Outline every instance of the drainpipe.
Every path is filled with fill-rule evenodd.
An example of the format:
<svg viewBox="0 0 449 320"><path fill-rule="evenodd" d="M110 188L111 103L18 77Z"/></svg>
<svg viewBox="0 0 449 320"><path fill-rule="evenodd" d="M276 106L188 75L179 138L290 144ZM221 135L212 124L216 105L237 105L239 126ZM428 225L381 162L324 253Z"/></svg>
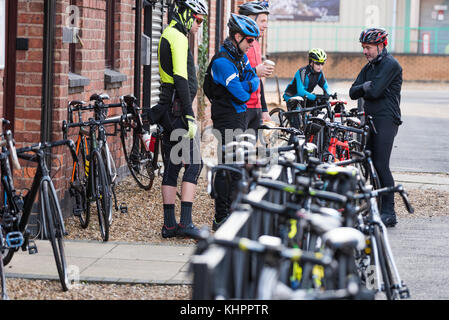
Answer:
<svg viewBox="0 0 449 320"><path fill-rule="evenodd" d="M224 0L217 0L216 3L216 20L215 18L216 23L215 44L215 53L219 52L221 35L222 33L222 22L223 16L222 18L223 13L222 2Z"/></svg>
<svg viewBox="0 0 449 320"><path fill-rule="evenodd" d="M141 89L140 91L141 85L141 40L142 32L141 28L142 22L142 0L136 0L135 25L135 45L134 68L134 95L137 99L137 102L140 107L141 104Z"/></svg>
<svg viewBox="0 0 449 320"><path fill-rule="evenodd" d="M45 1L44 12L45 19L44 24L44 37L43 60L42 91L42 99L41 106L42 104L41 119L41 141L51 141L52 130L53 94L53 80L54 42L55 32L54 25L55 27L56 5L55 0ZM48 166L50 167L52 161L48 161Z"/></svg>
<svg viewBox="0 0 449 320"><path fill-rule="evenodd" d="M395 50L396 29L397 19L397 0L393 0L393 7L392 22L392 26L391 47L391 51L394 52Z"/></svg>

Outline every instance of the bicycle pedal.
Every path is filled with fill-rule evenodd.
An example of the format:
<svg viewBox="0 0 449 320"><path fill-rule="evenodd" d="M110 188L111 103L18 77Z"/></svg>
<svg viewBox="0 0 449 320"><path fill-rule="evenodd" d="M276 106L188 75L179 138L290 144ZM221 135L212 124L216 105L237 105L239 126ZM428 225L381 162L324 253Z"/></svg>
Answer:
<svg viewBox="0 0 449 320"><path fill-rule="evenodd" d="M122 214L126 214L128 213L128 209L126 204L124 203L123 202L120 206L120 211Z"/></svg>
<svg viewBox="0 0 449 320"><path fill-rule="evenodd" d="M34 240L29 240L28 245L28 251L30 255L38 253L38 250Z"/></svg>
<svg viewBox="0 0 449 320"><path fill-rule="evenodd" d="M399 289L399 293L400 299L409 299L410 297L410 293L408 287L406 285L402 284L402 286L400 290Z"/></svg>
<svg viewBox="0 0 449 320"><path fill-rule="evenodd" d="M5 240L8 247L9 248L18 248L22 246L24 242L24 238L21 232L16 232L11 232L6 235Z"/></svg>

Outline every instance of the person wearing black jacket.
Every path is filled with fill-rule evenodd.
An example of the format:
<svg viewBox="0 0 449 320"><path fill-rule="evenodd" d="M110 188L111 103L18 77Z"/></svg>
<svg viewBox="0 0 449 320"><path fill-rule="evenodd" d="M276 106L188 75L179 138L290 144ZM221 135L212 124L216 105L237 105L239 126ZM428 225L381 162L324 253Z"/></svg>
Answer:
<svg viewBox="0 0 449 320"><path fill-rule="evenodd" d="M395 186L389 163L395 137L402 122L400 106L402 79L402 68L396 59L386 49L388 35L384 29L378 28L371 28L363 31L360 36L363 52L369 62L364 66L350 89L349 94L352 100L363 98L365 116L371 115L378 134L371 133L367 143L367 149L372 151L373 162L379 177L382 187ZM387 227L394 227L397 223L394 205L394 194L387 194L382 197L381 219Z"/></svg>

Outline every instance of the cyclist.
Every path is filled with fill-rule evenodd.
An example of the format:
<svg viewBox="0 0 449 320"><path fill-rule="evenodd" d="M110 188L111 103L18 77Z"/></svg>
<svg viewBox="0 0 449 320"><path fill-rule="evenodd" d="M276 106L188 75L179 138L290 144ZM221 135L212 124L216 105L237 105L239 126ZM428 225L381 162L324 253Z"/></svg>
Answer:
<svg viewBox="0 0 449 320"><path fill-rule="evenodd" d="M247 128L255 130L256 134L262 120L272 121L269 115L263 88L263 81L260 81L259 89L256 92L252 93L250 100L246 103L247 107L246 116L247 124ZM261 37L263 35L268 26L268 17L269 13L268 2L252 1L254 2L248 2L239 6L239 14L247 16L256 22L259 28ZM262 53L260 45L258 41L255 41L248 51L247 56L250 62L251 67L255 68L257 76L260 78L267 77L271 75L275 67L262 63Z"/></svg>
<svg viewBox="0 0 449 320"><path fill-rule="evenodd" d="M299 69L292 80L287 87L284 93L283 97L287 104L288 110L293 110L299 107L288 102L290 98L298 96L307 99L307 103L305 107L310 107L316 99L316 95L312 93L317 84L320 86L325 94L330 96L331 92L328 84L323 72L323 68L327 58L325 51L319 48L313 48L308 52L309 63L308 65ZM294 119L292 119L292 125L296 126Z"/></svg>
<svg viewBox="0 0 449 320"><path fill-rule="evenodd" d="M195 139L197 126L192 106L197 90L197 81L193 57L188 46L188 36L196 33L204 17L209 12L205 0L181 0L176 2L172 18L169 25L163 32L159 42L158 55L161 84L160 102L151 109L151 121L160 123L164 129L162 141L162 152L164 156L164 171L162 183L162 194L164 206L164 224L162 228L162 238L169 238L177 236L187 236L185 232L195 232L197 229L192 222L192 204L195 193L197 181L202 168L202 164L198 139ZM183 165L185 169L182 183L181 200L181 214L180 223L176 224L175 209L175 202L177 190L177 183L179 172ZM182 160L173 158L171 152L173 147L180 142L188 144L186 148L182 148L181 153L189 149L190 155L182 154ZM179 136L173 141L172 134L175 129L184 129L185 137Z"/></svg>
<svg viewBox="0 0 449 320"><path fill-rule="evenodd" d="M372 152L374 165L378 174L382 187L394 186L394 180L389 165L394 139L398 131L398 127L402 123L401 118L400 104L402 80L402 68L396 59L387 51L388 35L385 29L379 28L370 28L362 31L359 39L368 62L362 69L352 86L349 93L352 100L363 98L365 115L371 115L378 133L370 135L367 146ZM394 227L397 223L394 205L394 193L383 195L382 200L381 216L382 220L387 227Z"/></svg>
<svg viewBox="0 0 449 320"><path fill-rule="evenodd" d="M250 98L252 93L258 90L260 81L250 63L246 54L253 45L260 34L259 28L253 19L241 15L231 14L228 24L229 36L224 42L219 51L211 60L206 75L203 88L211 102L211 115L214 130L219 142L218 163L224 163L224 155L221 148L232 139L234 130L238 129L242 132L246 130L246 103ZM232 174L229 183L224 171L220 171L216 174L214 187L218 195L215 200L215 216L212 229L217 230L228 216L231 203L237 189L238 175ZM232 137L226 137L227 132Z"/></svg>

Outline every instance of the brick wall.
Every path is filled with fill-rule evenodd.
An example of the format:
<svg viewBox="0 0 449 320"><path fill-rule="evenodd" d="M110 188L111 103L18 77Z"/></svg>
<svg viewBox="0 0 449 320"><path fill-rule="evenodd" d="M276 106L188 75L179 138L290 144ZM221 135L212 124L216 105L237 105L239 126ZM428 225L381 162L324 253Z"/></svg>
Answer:
<svg viewBox="0 0 449 320"><path fill-rule="evenodd" d="M426 56L398 54L393 54L403 68L403 81L422 81L449 82L449 57L445 56ZM351 80L355 80L362 67L367 63L366 58L360 53L328 53L328 59L324 71L327 79ZM270 59L276 62L276 75L280 78L292 78L297 70L308 63L308 59L307 52L296 52L292 53L276 53L270 54Z"/></svg>
<svg viewBox="0 0 449 320"><path fill-rule="evenodd" d="M80 8L80 36L84 45L76 44L76 73L90 79L89 85L85 87L83 93L69 94L69 44L61 41L67 17L66 9L70 4L70 0L56 1L55 41L54 60L52 141L62 139L61 123L67 118L67 103L72 100L83 100L87 102L93 93L108 93L111 98L110 103L118 103L120 95L133 94L134 62L134 23L135 19L134 0L122 0L116 2L115 15L115 47L114 56L115 70L127 76L127 80L115 89L106 89L104 78L105 64L105 34L106 0L79 0L74 3ZM29 51L17 51L15 138L19 146L26 145L40 141L42 100L43 47L44 19L44 0L27 1L19 0L18 13L18 37L29 38ZM52 174L53 181L61 199L66 214L72 212L66 210L69 209L67 192L70 182L72 159L66 146L53 150ZM108 137L109 145L116 161L116 166L125 171L125 162L119 137ZM34 174L33 169L26 168L16 176L23 176L18 183L18 188L29 187ZM69 138L76 139L77 130L70 131ZM0 70L0 88L3 81L4 70ZM0 89L0 109L3 103L3 93ZM108 114L118 114L122 110L116 110Z"/></svg>

